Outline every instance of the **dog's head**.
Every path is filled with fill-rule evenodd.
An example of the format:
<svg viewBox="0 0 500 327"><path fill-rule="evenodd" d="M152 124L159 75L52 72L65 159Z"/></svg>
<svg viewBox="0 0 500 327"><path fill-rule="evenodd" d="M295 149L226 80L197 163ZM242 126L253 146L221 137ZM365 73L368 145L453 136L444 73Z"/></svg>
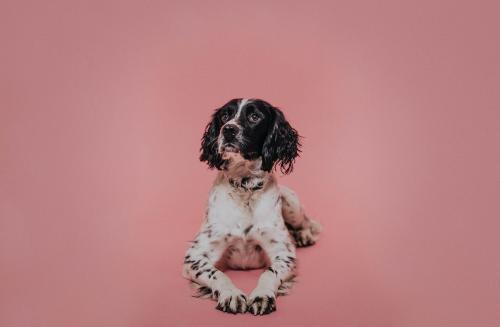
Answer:
<svg viewBox="0 0 500 327"><path fill-rule="evenodd" d="M238 154L246 160L262 159L262 170L271 171L277 164L283 173L287 174L292 171L294 162L300 151L299 135L295 129L291 127L279 109L260 99L233 99L214 112L211 120L206 127L202 140L200 161L206 161L210 168L222 169L229 154Z"/></svg>

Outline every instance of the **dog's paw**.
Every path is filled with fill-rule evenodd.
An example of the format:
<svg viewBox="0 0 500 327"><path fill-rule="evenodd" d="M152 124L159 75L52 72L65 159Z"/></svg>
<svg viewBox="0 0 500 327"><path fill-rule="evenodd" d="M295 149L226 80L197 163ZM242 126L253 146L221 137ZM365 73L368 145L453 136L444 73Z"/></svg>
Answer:
<svg viewBox="0 0 500 327"><path fill-rule="evenodd" d="M217 300L218 304L217 303L216 309L224 312L236 314L237 313L243 313L247 311L247 298L245 294L240 290L236 288L230 288L232 289L227 289L219 291L218 290L214 291L214 296Z"/></svg>
<svg viewBox="0 0 500 327"><path fill-rule="evenodd" d="M302 229L300 230L296 230L292 231L292 235L295 241L297 247L304 247L314 245L316 241L312 233L309 229Z"/></svg>
<svg viewBox="0 0 500 327"><path fill-rule="evenodd" d="M276 311L276 296L274 292L267 290L262 290L257 288L250 294L249 299L247 303L248 307L248 311L255 315L264 315Z"/></svg>
<svg viewBox="0 0 500 327"><path fill-rule="evenodd" d="M295 242L297 247L303 247L310 246L315 244L319 237L319 233L321 229L321 225L317 222L311 219L307 219L303 227L299 228L294 228L290 226L289 230Z"/></svg>

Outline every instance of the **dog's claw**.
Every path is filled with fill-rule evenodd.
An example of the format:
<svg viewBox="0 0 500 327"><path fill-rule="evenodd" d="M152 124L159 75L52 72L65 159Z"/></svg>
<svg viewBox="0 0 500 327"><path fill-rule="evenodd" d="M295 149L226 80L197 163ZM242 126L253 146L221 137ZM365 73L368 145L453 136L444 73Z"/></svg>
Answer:
<svg viewBox="0 0 500 327"><path fill-rule="evenodd" d="M239 313L243 313L247 311L246 297L239 289L234 291L226 292L220 292L218 299L218 303L215 309L228 313L236 314Z"/></svg>
<svg viewBox="0 0 500 327"><path fill-rule="evenodd" d="M263 296L257 296L253 298L251 298L248 304L248 311L253 314L256 315L263 315L271 313L275 311L276 311L276 301L274 295L267 295Z"/></svg>

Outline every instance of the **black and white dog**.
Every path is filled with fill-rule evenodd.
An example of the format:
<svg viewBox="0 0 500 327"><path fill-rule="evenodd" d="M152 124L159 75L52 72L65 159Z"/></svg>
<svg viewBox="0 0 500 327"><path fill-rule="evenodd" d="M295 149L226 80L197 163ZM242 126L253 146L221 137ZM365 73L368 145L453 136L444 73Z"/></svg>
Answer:
<svg viewBox="0 0 500 327"><path fill-rule="evenodd" d="M296 265L295 248L314 244L319 234L320 225L305 215L297 197L291 190L278 184L273 172L275 166L279 166L282 173L287 174L292 171L294 162L300 151L299 134L289 124L280 110L260 99L233 99L215 111L203 134L200 160L220 170L210 192L205 219L199 232L185 256L183 274L192 281L199 297L208 297L218 301L217 309L232 313L243 313L247 310L256 315L268 314L276 310L276 295L286 294L292 282ZM236 269L268 268L261 275L257 286L248 297L222 272L227 268Z"/></svg>

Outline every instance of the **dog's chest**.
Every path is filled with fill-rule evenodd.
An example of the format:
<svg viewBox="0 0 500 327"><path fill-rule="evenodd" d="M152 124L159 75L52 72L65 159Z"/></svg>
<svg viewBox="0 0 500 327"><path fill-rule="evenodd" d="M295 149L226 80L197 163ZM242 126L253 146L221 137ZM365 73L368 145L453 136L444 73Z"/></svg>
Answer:
<svg viewBox="0 0 500 327"><path fill-rule="evenodd" d="M228 185L219 187L210 195L208 217L210 221L220 223L227 226L231 229L244 228L246 224L260 220L264 218L262 212L272 211L272 205L268 199L269 194L263 194L262 191L254 191L252 192L239 190Z"/></svg>
<svg viewBox="0 0 500 327"><path fill-rule="evenodd" d="M232 269L252 269L264 267L267 263L267 256L260 243L263 240L258 236L261 236L265 227L255 221L251 222L239 222L231 226L226 226L224 233L224 247L226 248L222 258L226 265Z"/></svg>
<svg viewBox="0 0 500 327"><path fill-rule="evenodd" d="M267 263L268 258L260 244L265 230L269 231L278 226L281 210L279 199L279 193L273 184L263 188L259 181L251 181L244 180L237 183L233 181L220 184L213 188L209 200L209 209L207 213L207 221L217 228L217 232L222 238L222 244L226 249L221 258L230 269L248 269L264 267Z"/></svg>

